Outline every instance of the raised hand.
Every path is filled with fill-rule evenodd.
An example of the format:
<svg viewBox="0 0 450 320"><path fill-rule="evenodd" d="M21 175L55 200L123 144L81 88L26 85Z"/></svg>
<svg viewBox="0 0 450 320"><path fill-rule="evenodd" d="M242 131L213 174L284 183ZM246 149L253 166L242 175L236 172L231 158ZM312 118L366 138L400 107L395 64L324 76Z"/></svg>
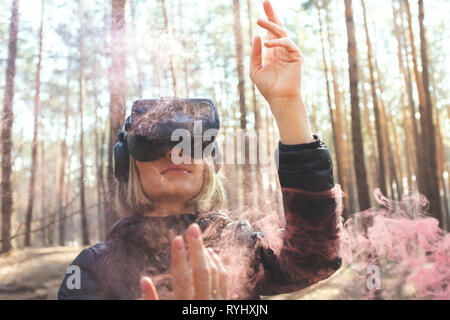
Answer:
<svg viewBox="0 0 450 320"><path fill-rule="evenodd" d="M288 38L287 34L269 1L264 1L263 5L267 20L259 19L257 23L261 27L267 30L267 39L263 44L268 48L264 58L262 52L262 40L258 35L253 39L252 50L250 60L250 77L269 104L278 125L282 142L288 144L296 144L310 142L312 141L312 135L306 113L306 108L303 102L301 91L303 57L301 51L292 40Z"/></svg>

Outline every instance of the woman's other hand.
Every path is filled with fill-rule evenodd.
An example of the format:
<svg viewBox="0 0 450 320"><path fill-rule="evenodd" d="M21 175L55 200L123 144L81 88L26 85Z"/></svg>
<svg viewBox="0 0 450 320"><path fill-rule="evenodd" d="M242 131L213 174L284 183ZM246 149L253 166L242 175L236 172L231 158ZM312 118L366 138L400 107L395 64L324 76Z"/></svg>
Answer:
<svg viewBox="0 0 450 320"><path fill-rule="evenodd" d="M257 35L253 40L250 65L250 77L269 104L279 129L281 141L285 144L298 144L311 142L313 139L307 115L306 109L301 92L301 86L303 59L302 53L296 45L287 35L287 34L269 1L264 1L263 6L268 20L259 19L257 23L261 27L267 30L267 40L263 43L267 49L265 56L262 55L262 39Z"/></svg>
<svg viewBox="0 0 450 320"><path fill-rule="evenodd" d="M225 300L229 298L227 284L227 273L219 257L215 254L211 248L205 248L203 244L200 228L197 224L192 224L187 231L187 240L189 248L189 252L190 262L187 261L187 256L183 238L177 235L172 242L171 254L172 256L171 269L173 292L173 299L178 300ZM141 299L148 300L157 300L158 296L155 288L150 278L144 276L141 280ZM189 269L189 262L191 266Z"/></svg>

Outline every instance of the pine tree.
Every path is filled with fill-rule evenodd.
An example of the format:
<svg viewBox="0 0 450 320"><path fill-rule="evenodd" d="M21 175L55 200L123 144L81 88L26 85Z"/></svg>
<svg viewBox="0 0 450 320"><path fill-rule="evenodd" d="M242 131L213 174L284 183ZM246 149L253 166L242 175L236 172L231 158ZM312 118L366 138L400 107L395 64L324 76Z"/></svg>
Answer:
<svg viewBox="0 0 450 320"><path fill-rule="evenodd" d="M11 225L11 218L13 207L13 198L11 180L12 163L11 159L12 139L13 115L14 81L16 70L17 42L17 38L19 22L19 0L12 0L11 15L9 31L9 40L5 90L4 97L4 104L1 122L1 145L2 165L1 198L2 222L2 242L1 253L11 251L10 233Z"/></svg>
<svg viewBox="0 0 450 320"><path fill-rule="evenodd" d="M351 106L352 126L353 158L354 156L355 170L356 181L358 192L358 198L360 210L364 210L370 208L370 202L367 178L364 154L364 148L361 127L358 88L358 60L355 33L354 19L353 16L352 0L345 0L345 10L348 44L349 77L350 81Z"/></svg>

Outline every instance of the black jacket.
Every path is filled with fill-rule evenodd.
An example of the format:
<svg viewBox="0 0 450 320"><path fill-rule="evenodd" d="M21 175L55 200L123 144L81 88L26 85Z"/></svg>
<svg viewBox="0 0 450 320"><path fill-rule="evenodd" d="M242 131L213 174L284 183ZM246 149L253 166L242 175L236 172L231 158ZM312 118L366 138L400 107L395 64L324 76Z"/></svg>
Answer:
<svg viewBox="0 0 450 320"><path fill-rule="evenodd" d="M279 143L279 164L278 173L282 190L286 224L284 228L279 230L283 243L276 249L269 243L271 238L261 232L255 232L247 221L233 221L223 212L203 214L182 214L178 216L160 217L137 216L120 219L112 228L105 242L98 243L82 251L72 263L80 268L81 281L79 289L67 285L71 273L66 274L58 293L58 299L137 299L140 295L139 280L142 275L149 275L155 284L161 299L169 298L171 289L170 276L170 240L174 235L183 234L191 223L197 222L203 231L205 245L213 247L232 270L230 274L232 293L231 299L259 299L259 295L272 295L300 290L328 277L340 267L341 261L339 257L339 238L337 196L334 186L332 163L328 149L324 143L317 138L313 143L290 146Z"/></svg>

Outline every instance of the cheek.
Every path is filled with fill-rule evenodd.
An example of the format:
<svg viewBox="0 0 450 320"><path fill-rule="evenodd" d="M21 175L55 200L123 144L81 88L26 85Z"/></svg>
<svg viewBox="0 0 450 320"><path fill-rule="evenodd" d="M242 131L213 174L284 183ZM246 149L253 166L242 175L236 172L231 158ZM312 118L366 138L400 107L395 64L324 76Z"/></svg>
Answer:
<svg viewBox="0 0 450 320"><path fill-rule="evenodd" d="M199 168L193 172L193 180L194 180L192 184L193 191L197 191L194 193L198 193L201 189L203 185L204 179L204 172L203 168Z"/></svg>
<svg viewBox="0 0 450 320"><path fill-rule="evenodd" d="M143 168L139 171L140 181L143 189L145 193L149 196L153 195L153 194L157 193L158 187L160 185L163 183L161 175L155 170L153 170L149 168Z"/></svg>

